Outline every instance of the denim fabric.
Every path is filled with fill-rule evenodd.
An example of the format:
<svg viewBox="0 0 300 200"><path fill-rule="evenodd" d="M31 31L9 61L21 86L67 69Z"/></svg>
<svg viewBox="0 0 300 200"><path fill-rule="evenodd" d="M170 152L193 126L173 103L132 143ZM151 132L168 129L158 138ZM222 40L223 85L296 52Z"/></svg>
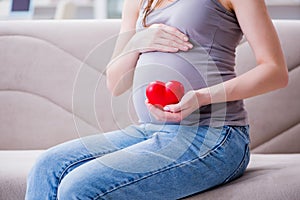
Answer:
<svg viewBox="0 0 300 200"><path fill-rule="evenodd" d="M205 126L189 126L144 124L130 126L122 130L90 136L67 142L51 148L41 155L29 174L26 195L26 200L52 199L67 200L77 199L86 200L90 199L97 200L103 199L130 200L150 199L157 200L177 199L203 191L218 185L226 183L237 178L243 174L249 162L249 126L227 126L216 128Z"/></svg>

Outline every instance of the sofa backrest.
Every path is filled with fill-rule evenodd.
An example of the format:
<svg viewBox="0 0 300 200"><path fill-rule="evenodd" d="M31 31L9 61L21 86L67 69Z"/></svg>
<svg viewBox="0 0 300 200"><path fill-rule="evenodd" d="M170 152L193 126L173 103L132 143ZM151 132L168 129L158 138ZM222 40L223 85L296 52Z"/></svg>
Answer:
<svg viewBox="0 0 300 200"><path fill-rule="evenodd" d="M0 140L0 149L44 149L67 140L117 129L138 121L133 108L129 91L119 97L111 97L105 86L105 67L109 60L117 37L120 25L120 20L105 20L101 21L91 20L72 20L68 21L20 21L0 22ZM290 82L287 88L264 95L246 100L251 126L251 147L254 152L276 153L281 152L300 152L300 128L299 124L300 114L300 95L298 87L299 83L300 44L300 21L274 21L279 34L288 64L290 76ZM237 68L239 75L255 66L254 57L247 42L243 41L237 50Z"/></svg>
<svg viewBox="0 0 300 200"><path fill-rule="evenodd" d="M285 56L289 72L289 82L288 87L266 94L252 98L250 98L245 101L249 116L251 128L251 143L252 152L263 153L281 153L300 152L300 87L300 33L300 20L277 20L279 21L274 21ZM238 74L244 73L255 66L255 61L254 56L248 43L246 42L240 44L237 50L237 61L236 63Z"/></svg>

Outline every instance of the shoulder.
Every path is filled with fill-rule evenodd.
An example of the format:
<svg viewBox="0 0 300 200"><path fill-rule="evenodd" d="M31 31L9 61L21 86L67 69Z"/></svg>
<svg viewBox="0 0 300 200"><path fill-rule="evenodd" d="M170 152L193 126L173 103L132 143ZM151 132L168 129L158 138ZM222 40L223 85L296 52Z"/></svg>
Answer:
<svg viewBox="0 0 300 200"><path fill-rule="evenodd" d="M234 11L237 9L239 9L241 7L246 7L250 5L251 6L259 6L264 8L265 6L265 0L254 0L256 1L250 0L242 0L244 1L238 0L220 0L218 1L223 1L227 3L228 8Z"/></svg>
<svg viewBox="0 0 300 200"><path fill-rule="evenodd" d="M125 13L129 11L133 12L134 13L140 12L139 11L141 7L141 6L145 0L124 0L123 10L123 14L125 11Z"/></svg>
<svg viewBox="0 0 300 200"><path fill-rule="evenodd" d="M122 24L121 31L126 31L134 29L136 21L138 17L141 5L144 0L125 0L124 3L122 13Z"/></svg>

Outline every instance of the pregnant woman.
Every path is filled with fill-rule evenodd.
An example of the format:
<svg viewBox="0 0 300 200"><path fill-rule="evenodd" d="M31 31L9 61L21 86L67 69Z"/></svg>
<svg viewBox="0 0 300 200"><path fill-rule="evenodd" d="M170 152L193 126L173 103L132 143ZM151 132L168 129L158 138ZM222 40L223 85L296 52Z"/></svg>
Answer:
<svg viewBox="0 0 300 200"><path fill-rule="evenodd" d="M125 0L120 34L117 41L113 57L107 68L107 84L113 95L119 95L131 88L135 107L140 123L117 131L85 137L56 146L48 150L40 157L28 176L27 200L53 199L68 200L75 199L156 200L179 199L231 181L241 176L245 170L249 161L249 129L246 112L243 106L243 99L265 93L286 86L288 81L286 65L276 32L266 10L264 0L148 0ZM175 80L184 84L185 94L179 103L160 107L150 104L145 94L147 85L153 81L166 81ZM257 66L240 76L235 76L235 50L243 35L246 37L254 52L257 62Z"/></svg>

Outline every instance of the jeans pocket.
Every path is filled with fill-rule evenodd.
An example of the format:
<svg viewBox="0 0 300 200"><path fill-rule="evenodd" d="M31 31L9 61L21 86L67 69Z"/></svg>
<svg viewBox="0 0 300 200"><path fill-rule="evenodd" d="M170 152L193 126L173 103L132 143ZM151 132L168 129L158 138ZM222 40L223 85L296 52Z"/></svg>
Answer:
<svg viewBox="0 0 300 200"><path fill-rule="evenodd" d="M244 173L248 165L250 158L250 149L248 144L246 144L246 146L244 156L238 167L224 182L225 183L232 181L242 176Z"/></svg>
<svg viewBox="0 0 300 200"><path fill-rule="evenodd" d="M239 134L239 136L241 136L243 140L246 144L249 144L250 142L249 131L249 127L248 125L246 126L234 126L230 128L234 129L237 134Z"/></svg>

